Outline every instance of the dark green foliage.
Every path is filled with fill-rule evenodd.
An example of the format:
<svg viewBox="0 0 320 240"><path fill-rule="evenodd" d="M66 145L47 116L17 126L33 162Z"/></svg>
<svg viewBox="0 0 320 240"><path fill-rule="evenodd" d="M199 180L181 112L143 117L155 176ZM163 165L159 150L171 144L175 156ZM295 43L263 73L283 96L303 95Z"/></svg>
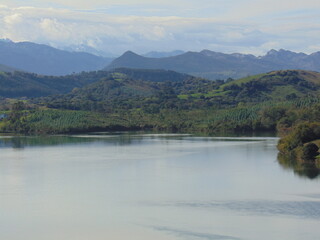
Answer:
<svg viewBox="0 0 320 240"><path fill-rule="evenodd" d="M273 106L275 107L271 107L263 108L261 111L261 124L265 126L270 129L275 129L278 122L281 119L286 115L286 107L282 106Z"/></svg>
<svg viewBox="0 0 320 240"><path fill-rule="evenodd" d="M280 152L278 158L280 164L286 167L293 168L295 172L301 176L306 176L311 179L317 177L320 173L319 160L315 159L319 155L320 133L320 125L319 118L315 119L314 120L311 115L310 121L315 120L319 122L305 122L294 125L289 132L285 136L281 138L278 144L278 148ZM315 105L315 109L319 108ZM309 110L313 110L310 107Z"/></svg>
<svg viewBox="0 0 320 240"><path fill-rule="evenodd" d="M123 74L127 77L134 80L141 80L153 82L181 82L190 78L192 78L192 76L185 74L178 73L174 71L163 70L145 69L139 69L121 68L117 68L117 69L110 71L119 74L119 73Z"/></svg>
<svg viewBox="0 0 320 240"><path fill-rule="evenodd" d="M292 130L284 137L279 141L278 146L279 151L283 153L283 154L287 154L295 158L305 160L310 160L316 156L317 148L315 151L315 144L310 142L320 139L320 122L304 122L294 126Z"/></svg>
<svg viewBox="0 0 320 240"><path fill-rule="evenodd" d="M81 87L87 84L97 81L102 78L108 76L108 73L104 72L96 72L84 73L76 75L71 75L60 77L45 76L34 74L22 72L15 72L13 73L4 73L0 74L0 96L5 97L13 98L26 97L32 98L33 97L48 96L53 94L66 93L70 91L76 87Z"/></svg>
<svg viewBox="0 0 320 240"><path fill-rule="evenodd" d="M148 111L156 105L161 109L191 109L197 107L203 108L212 105L212 102L204 97L200 98L191 96L186 99L182 99L177 96L184 94L196 94L213 90L217 88L221 83L208 80L189 77L182 81L162 81L148 81L132 79L123 74L113 73L86 87L74 89L70 94L50 96L46 98L35 100L35 102L45 104L49 107L53 108L77 110L91 110L104 112L117 111L120 109L135 109L137 108L148 109Z"/></svg>
<svg viewBox="0 0 320 240"><path fill-rule="evenodd" d="M315 160L315 159L319 154L318 149L319 151L319 147L316 144L312 143L309 143L305 144L302 148L302 154L301 158L306 161Z"/></svg>
<svg viewBox="0 0 320 240"><path fill-rule="evenodd" d="M29 128L29 127L25 120L26 116L26 111L25 113L26 105L21 101L19 101L12 104L10 113L8 117L4 121L3 120L4 124L2 131L9 132L27 132Z"/></svg>

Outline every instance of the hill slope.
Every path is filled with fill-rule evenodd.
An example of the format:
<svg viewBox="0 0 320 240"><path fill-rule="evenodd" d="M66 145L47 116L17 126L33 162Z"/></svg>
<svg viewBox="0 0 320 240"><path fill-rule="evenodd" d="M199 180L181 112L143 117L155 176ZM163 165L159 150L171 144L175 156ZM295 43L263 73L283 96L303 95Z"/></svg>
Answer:
<svg viewBox="0 0 320 240"><path fill-rule="evenodd" d="M0 41L0 64L2 64L25 71L46 75L64 75L71 74L75 72L99 70L109 63L110 63L111 59L100 57L87 53L74 52L62 51L46 45L32 43L30 42L22 42L16 43L9 41Z"/></svg>
<svg viewBox="0 0 320 240"><path fill-rule="evenodd" d="M36 97L46 96L54 94L59 94L66 93L70 92L74 87L80 87L96 81L105 76L109 74L101 71L102 72L94 72L78 74L64 76L60 77L56 76L46 76L23 72L5 73L0 71L0 97L7 97L12 98L27 97L31 98Z"/></svg>
<svg viewBox="0 0 320 240"><path fill-rule="evenodd" d="M54 96L44 99L44 103L52 107L59 108L91 110L102 110L107 108L118 109L136 109L153 107L159 110L163 108L176 109L196 109L214 106L218 108L225 108L236 106L240 103L247 104L258 104L266 102L279 102L292 101L312 96L318 98L320 91L320 73L300 70L287 70L285 71L276 71L236 80L226 83L222 81L213 81L191 77L177 82L159 81L158 82L140 79L134 79L129 76L122 73L114 73L92 84L74 90L70 93L58 96Z"/></svg>
<svg viewBox="0 0 320 240"><path fill-rule="evenodd" d="M11 108L10 118L3 120L0 125L0 131L11 132L38 133L63 133L79 131L98 131L152 129L160 129L168 131L195 131L214 132L226 130L239 131L276 130L285 131L301 121L319 121L320 100L319 96L320 86L320 73L300 70L287 70L285 71L276 71L228 82L206 80L192 77L177 81L146 81L140 78L134 79L121 72L106 72L84 73L71 76L78 85L86 83L85 86L77 88L66 94L37 98L17 103L3 99L2 109L6 111ZM88 85L88 79L97 80ZM71 83L65 78L60 78L66 83ZM145 76L151 76L147 70ZM36 108L40 106L46 106L46 108ZM137 71L140 75L142 70Z"/></svg>
<svg viewBox="0 0 320 240"><path fill-rule="evenodd" d="M19 70L14 68L1 64L0 65L0 72L12 72L17 71Z"/></svg>
<svg viewBox="0 0 320 240"><path fill-rule="evenodd" d="M320 92L320 73L316 72L300 70L283 70L279 71L275 71L264 74L257 75L237 80L221 85L219 89L214 92L217 94L232 97L237 101L245 101L243 102L252 101L263 101L267 100L278 101L293 99L310 95L318 96Z"/></svg>
<svg viewBox="0 0 320 240"><path fill-rule="evenodd" d="M303 53L299 53L283 50L276 51L274 50L269 51L265 56L260 57L256 57L252 55L240 54L226 54L205 50L199 52L189 52L176 56L161 58L150 58L141 56L129 51L113 61L105 68L109 70L122 67L145 69L162 69L171 70L211 79L225 79L230 77L234 78L238 78L256 74L263 73L275 70L296 69L300 69L316 71L320 71L320 52L315 53L308 55Z"/></svg>
<svg viewBox="0 0 320 240"><path fill-rule="evenodd" d="M44 76L31 73L19 72L9 73L0 72L0 97L8 97L12 98L27 97L39 97L51 95L68 93L75 88L80 88L103 79L112 77L118 80L129 78L132 80L143 80L147 82L164 82L168 81L173 82L181 82L186 79L192 78L192 76L171 71L159 70L142 70L126 69L122 68L109 72L104 71L90 72L85 72L78 74L69 75L58 77L60 76Z"/></svg>
<svg viewBox="0 0 320 240"><path fill-rule="evenodd" d="M168 81L173 82L180 82L186 79L192 78L192 76L185 74L179 73L174 71L166 70L143 69L136 69L122 68L118 68L111 71L113 73L121 73L132 79L138 80L142 80L154 82L164 82Z"/></svg>

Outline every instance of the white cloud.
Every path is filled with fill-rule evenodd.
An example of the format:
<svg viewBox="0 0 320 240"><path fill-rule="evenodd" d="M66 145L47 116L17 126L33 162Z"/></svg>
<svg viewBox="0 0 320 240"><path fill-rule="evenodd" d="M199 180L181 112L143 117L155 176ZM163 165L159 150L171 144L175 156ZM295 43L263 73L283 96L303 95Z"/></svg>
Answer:
<svg viewBox="0 0 320 240"><path fill-rule="evenodd" d="M18 24L21 23L22 19L22 18L21 14L17 13L14 14L3 17L5 18L3 19L5 24L10 25Z"/></svg>
<svg viewBox="0 0 320 240"><path fill-rule="evenodd" d="M287 0L279 2L272 0L240 0L236 2L232 0L202 0L196 4L203 4L207 8L202 16L178 16L189 12L195 1L188 0L184 1L164 1L164 3L173 6L181 6L180 10L168 9L168 13L177 12L177 17L166 13L161 16L117 15L102 11L81 11L72 9L60 8L20 7L17 0L10 3L15 4L19 7L8 7L0 4L0 38L9 38L15 41L32 41L60 47L71 45L84 44L105 51L119 54L129 49L140 53L152 50L163 50L168 51L176 49L199 51L206 48L217 51L261 54L272 48L284 48L292 50L311 52L318 51L317 47L320 40L320 14L318 1L306 0L304 5L296 1L292 3ZM119 4L128 4L129 1L102 1L90 1L91 6ZM153 12L149 5L156 1L149 1L147 5L138 5L143 9ZM55 1L55 4L66 2L71 6L77 1ZM78 1L80 8L85 8L87 1ZM130 1L133 4L143 4L147 1ZM296 12L301 6L312 9ZM124 12L128 11L128 6L123 6ZM198 6L199 11L204 9ZM221 9L223 14L217 12ZM10 4L4 0L4 4ZM209 12L215 13L210 16Z"/></svg>

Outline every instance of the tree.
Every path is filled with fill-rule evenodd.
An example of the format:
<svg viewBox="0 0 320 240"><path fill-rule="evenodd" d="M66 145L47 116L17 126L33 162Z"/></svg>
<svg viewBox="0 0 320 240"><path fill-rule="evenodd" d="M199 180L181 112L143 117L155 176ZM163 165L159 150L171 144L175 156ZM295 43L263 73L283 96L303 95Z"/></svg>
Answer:
<svg viewBox="0 0 320 240"><path fill-rule="evenodd" d="M9 120L12 122L15 122L19 120L23 114L22 111L25 110L25 104L21 101L17 101L19 102L14 103L11 108L11 112L9 116Z"/></svg>
<svg viewBox="0 0 320 240"><path fill-rule="evenodd" d="M319 147L316 144L312 143L308 143L304 145L302 149L302 154L301 158L304 160L308 161L312 160L316 160L315 159L319 154L318 149L319 151Z"/></svg>

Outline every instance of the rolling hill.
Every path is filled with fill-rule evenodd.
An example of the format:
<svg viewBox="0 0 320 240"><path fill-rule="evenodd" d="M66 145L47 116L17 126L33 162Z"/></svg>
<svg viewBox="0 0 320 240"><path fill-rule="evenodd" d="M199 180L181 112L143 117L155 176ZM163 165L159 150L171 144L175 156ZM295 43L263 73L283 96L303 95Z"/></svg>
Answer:
<svg viewBox="0 0 320 240"><path fill-rule="evenodd" d="M192 76L171 71L159 70L150 70L128 69L123 68L121 69L117 69L109 72L103 71L84 72L77 74L62 76L47 76L17 71L12 73L10 72L0 72L0 97L20 98L25 97L31 98L36 97L41 97L56 94L62 94L70 92L75 88L80 88L103 79L109 78L111 77L119 80L128 78L137 82L141 80L148 82L181 82L192 77Z"/></svg>
<svg viewBox="0 0 320 240"><path fill-rule="evenodd" d="M228 82L207 80L193 77L182 79L176 82L170 81L152 81L139 78L134 79L128 75L118 72L111 73L108 77L101 78L100 80L80 88L75 89L70 93L62 95L45 98L44 101L50 106L56 108L66 108L88 110L93 109L100 110L106 107L116 109L124 109L147 108L152 105L159 109L164 108L177 109L189 109L206 108L211 106L215 106L221 108L236 106L240 103L247 104L258 104L266 102L279 102L292 101L312 96L318 98L320 91L320 73L300 70L285 70L283 71L275 71L267 73ZM141 74L143 70L138 70Z"/></svg>
<svg viewBox="0 0 320 240"><path fill-rule="evenodd" d="M0 97L17 98L25 97L29 98L46 96L54 94L61 94L70 92L73 88L77 87L81 87L96 81L109 74L101 71L99 72L93 72L62 76L46 76L23 72L12 72L14 73L6 72L0 72Z"/></svg>
<svg viewBox="0 0 320 240"><path fill-rule="evenodd" d="M240 103L259 103L267 101L283 102L283 101L299 99L312 96L316 97L320 96L320 73L311 71L297 70L282 70L278 71L273 71L268 73L260 74L235 80L222 84L217 88L212 90L189 95L183 97L199 97L204 98L209 101L218 102L227 105L236 105Z"/></svg>
<svg viewBox="0 0 320 240"><path fill-rule="evenodd" d="M166 70L146 69L138 69L122 68L118 68L111 71L109 72L117 73L121 73L132 79L138 80L142 80L154 82L167 82L165 81L174 82L180 82L186 79L192 78L192 76L187 74L179 73L174 71Z"/></svg>
<svg viewBox="0 0 320 240"><path fill-rule="evenodd" d="M175 71L189 74L214 80L217 79L238 78L276 70L297 69L316 71L320 71L320 51L309 55L302 53L297 53L285 50L271 50L264 56L258 57L246 54L226 54L205 50L199 52L188 52L175 56L160 58L153 58L141 56L130 51L127 52L118 58L112 61L105 69L108 70L122 67L144 69L162 69Z"/></svg>
<svg viewBox="0 0 320 240"><path fill-rule="evenodd" d="M310 95L319 96L320 90L320 73L311 71L297 70L281 70L279 71L274 71L267 73L244 78L221 85L219 89L215 91L215 94L220 94L234 97L238 101L265 101L263 100L281 101L303 97Z"/></svg>

